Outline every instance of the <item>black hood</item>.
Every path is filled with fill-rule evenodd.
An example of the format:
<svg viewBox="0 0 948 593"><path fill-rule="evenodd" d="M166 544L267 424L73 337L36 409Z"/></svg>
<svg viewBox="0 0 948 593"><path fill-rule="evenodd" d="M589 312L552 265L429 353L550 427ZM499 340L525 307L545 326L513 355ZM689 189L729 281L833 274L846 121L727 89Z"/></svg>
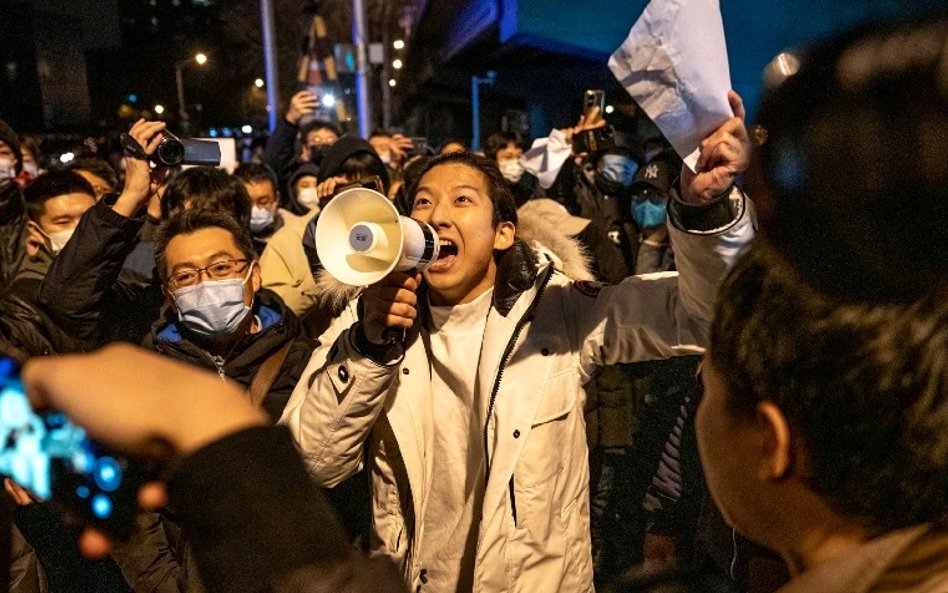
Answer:
<svg viewBox="0 0 948 593"><path fill-rule="evenodd" d="M287 189L289 196L291 209L298 214L304 214L309 211L297 202L295 184L302 176L313 176L319 178L320 167L312 163L307 162L298 167L290 177L287 184Z"/></svg>
<svg viewBox="0 0 948 593"><path fill-rule="evenodd" d="M386 190L390 184L386 165L380 159L370 143L360 138L353 136L343 136L333 144L324 150L319 172L318 180L321 182L329 178L340 174L342 165L348 158L361 153L367 153L373 156L377 162L375 167L376 173L381 179Z"/></svg>

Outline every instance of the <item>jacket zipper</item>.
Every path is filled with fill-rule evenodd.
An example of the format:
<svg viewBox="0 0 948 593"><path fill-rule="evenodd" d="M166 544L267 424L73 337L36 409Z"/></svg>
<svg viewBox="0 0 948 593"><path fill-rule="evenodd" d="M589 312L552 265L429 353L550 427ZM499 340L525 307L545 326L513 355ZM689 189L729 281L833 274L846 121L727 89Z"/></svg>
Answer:
<svg viewBox="0 0 948 593"><path fill-rule="evenodd" d="M536 296L527 310L519 320L509 341L504 351L494 384L490 395L484 429L483 438L485 461L485 488L489 479L491 467L489 453L489 443L488 439L490 422L495 402L506 365L508 364L517 341L521 332L531 318L533 312L540 301L547 285L553 273L553 268L549 267L546 277L541 281Z"/></svg>
<svg viewBox="0 0 948 593"><path fill-rule="evenodd" d="M215 366L218 372L221 381L226 381L226 376L224 370L226 363L225 357L211 355L211 354L205 351L205 353L211 361Z"/></svg>

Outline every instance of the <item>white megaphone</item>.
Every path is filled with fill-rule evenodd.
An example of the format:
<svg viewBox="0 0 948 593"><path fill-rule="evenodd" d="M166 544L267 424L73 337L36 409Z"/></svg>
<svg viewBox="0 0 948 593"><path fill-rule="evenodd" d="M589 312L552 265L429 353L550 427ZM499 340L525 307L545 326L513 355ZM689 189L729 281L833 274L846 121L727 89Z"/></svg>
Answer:
<svg viewBox="0 0 948 593"><path fill-rule="evenodd" d="M380 280L393 271L423 270L439 256L439 241L434 229L428 224L399 214L393 203L382 194L368 188L354 188L342 192L333 198L319 213L316 225L314 242L319 260L327 272L342 283L354 286L366 286Z"/></svg>

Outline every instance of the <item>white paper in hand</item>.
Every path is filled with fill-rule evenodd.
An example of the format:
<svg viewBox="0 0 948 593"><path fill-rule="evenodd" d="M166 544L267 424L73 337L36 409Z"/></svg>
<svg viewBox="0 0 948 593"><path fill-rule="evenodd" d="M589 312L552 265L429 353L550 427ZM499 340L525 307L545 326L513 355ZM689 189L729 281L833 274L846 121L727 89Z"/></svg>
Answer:
<svg viewBox="0 0 948 593"><path fill-rule="evenodd" d="M690 168L694 171L701 140L734 115L727 100L730 83L728 60L721 15L718 0L652 0L631 30L627 39L611 56L608 67L635 101L655 123Z"/></svg>

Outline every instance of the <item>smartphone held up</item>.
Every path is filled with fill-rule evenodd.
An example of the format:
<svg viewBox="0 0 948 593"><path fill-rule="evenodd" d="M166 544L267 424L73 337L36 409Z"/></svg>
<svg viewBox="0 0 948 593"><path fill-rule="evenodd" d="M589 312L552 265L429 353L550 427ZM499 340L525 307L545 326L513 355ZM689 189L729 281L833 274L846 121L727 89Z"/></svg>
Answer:
<svg viewBox="0 0 948 593"><path fill-rule="evenodd" d="M9 477L40 499L49 500L70 519L78 520L114 537L127 538L134 530L137 511L137 493L146 476L145 467L135 461L112 453L87 437L85 431L59 412L37 413L32 410L19 375L19 365L12 359L0 353L0 474Z"/></svg>

